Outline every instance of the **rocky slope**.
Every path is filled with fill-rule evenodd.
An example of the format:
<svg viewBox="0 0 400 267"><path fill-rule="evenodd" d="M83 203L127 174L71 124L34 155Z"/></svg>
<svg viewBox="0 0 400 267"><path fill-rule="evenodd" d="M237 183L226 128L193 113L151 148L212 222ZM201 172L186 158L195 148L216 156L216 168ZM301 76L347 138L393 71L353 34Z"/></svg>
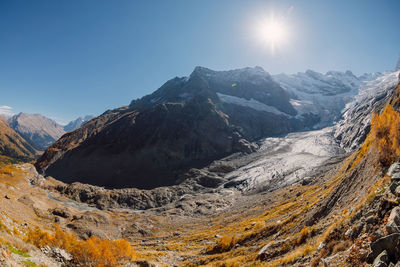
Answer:
<svg viewBox="0 0 400 267"><path fill-rule="evenodd" d="M65 132L62 126L58 124L54 121L39 114L34 114L20 113L13 116L8 120L9 125L22 136L31 143L31 144L35 149L43 151L61 137Z"/></svg>
<svg viewBox="0 0 400 267"><path fill-rule="evenodd" d="M11 128L5 119L0 115L0 155L13 158L22 160L26 160L33 159L37 154L37 150L33 147L27 141Z"/></svg>

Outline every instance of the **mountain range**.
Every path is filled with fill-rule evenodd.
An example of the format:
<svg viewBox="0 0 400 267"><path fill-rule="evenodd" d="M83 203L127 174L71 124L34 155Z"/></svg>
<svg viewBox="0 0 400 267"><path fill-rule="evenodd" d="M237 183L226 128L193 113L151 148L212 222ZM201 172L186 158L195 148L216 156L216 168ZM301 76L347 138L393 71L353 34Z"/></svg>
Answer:
<svg viewBox="0 0 400 267"><path fill-rule="evenodd" d="M43 151L57 140L64 134L69 131L74 130L94 117L89 115L82 118L79 118L63 126L52 120L42 115L38 114L19 113L19 114L7 116L0 116L3 120L5 119L9 127L14 131L12 139L11 136L9 142L14 142L17 147L21 150L25 150L26 146L26 142L29 143L29 151L33 149L35 153L31 154L22 153L18 157L23 157L34 158L37 152ZM8 156L16 157L17 154L12 153ZM23 139L27 140L24 143L19 141ZM6 132L10 132L9 128ZM5 129L4 124L2 129Z"/></svg>
<svg viewBox="0 0 400 267"><path fill-rule="evenodd" d="M353 101L365 85L383 75L379 73L356 76L351 72L329 72L323 74L312 71L290 75L281 74L272 76L260 67L239 69L228 71L215 71L202 67L196 67L189 77L176 77L168 81L153 93L133 101L127 106L108 111L87 123L82 127L65 135L45 151L42 157L37 161L36 166L40 172L68 182L76 181L114 188L125 187L132 187L149 189L161 186L173 185L183 180L182 175L192 168L201 168L216 160L237 152L242 153L250 153L258 148L256 142L262 138L330 126L342 119L342 111L349 102Z"/></svg>

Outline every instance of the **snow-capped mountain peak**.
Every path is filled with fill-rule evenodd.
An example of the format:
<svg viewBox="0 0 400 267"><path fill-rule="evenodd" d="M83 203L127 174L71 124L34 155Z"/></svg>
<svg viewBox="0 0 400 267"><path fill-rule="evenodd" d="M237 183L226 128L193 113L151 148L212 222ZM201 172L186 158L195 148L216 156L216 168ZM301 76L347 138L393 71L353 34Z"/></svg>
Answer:
<svg viewBox="0 0 400 267"><path fill-rule="evenodd" d="M95 117L92 115L85 115L87 116L77 118L77 119L70 122L66 125L64 126L64 130L67 132L72 131L80 127L85 123Z"/></svg>

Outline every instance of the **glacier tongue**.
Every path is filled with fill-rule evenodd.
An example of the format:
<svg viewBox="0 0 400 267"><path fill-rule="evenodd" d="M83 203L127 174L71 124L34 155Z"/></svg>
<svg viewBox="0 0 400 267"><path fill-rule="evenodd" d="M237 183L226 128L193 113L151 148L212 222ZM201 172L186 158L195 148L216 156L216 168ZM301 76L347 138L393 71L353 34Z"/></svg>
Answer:
<svg viewBox="0 0 400 267"><path fill-rule="evenodd" d="M319 130L304 132L292 133L283 137L269 138L265 138L259 142L260 149L256 152L246 156L248 161L238 169L228 174L224 178L230 181L230 183L240 190L247 191L265 189L273 189L300 181L308 177L311 172L315 172L326 161L337 155L344 153L344 150L340 148L333 135L333 127L329 127Z"/></svg>

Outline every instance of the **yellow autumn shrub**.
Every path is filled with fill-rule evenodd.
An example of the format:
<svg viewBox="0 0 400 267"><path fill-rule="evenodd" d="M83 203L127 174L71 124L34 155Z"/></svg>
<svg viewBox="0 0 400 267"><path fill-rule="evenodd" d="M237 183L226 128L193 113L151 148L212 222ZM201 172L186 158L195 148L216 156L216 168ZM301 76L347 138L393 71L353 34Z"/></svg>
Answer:
<svg viewBox="0 0 400 267"><path fill-rule="evenodd" d="M127 263L132 262L135 256L135 251L128 241L124 240L110 240L97 238L93 236L86 240L82 240L72 233L69 233L61 229L57 223L53 226L55 227L54 235L49 234L48 232L44 231L37 227L28 231L25 237L26 241L33 244L38 247L50 246L62 248L70 253L73 257L74 262L81 266L91 266L95 267L112 266L120 266Z"/></svg>
<svg viewBox="0 0 400 267"><path fill-rule="evenodd" d="M379 159L382 164L386 166L392 163L396 159L400 156L400 114L396 111L395 111L391 105L387 105L383 112L380 114L373 114L371 122L371 131L370 135L373 141L378 148L379 154Z"/></svg>

